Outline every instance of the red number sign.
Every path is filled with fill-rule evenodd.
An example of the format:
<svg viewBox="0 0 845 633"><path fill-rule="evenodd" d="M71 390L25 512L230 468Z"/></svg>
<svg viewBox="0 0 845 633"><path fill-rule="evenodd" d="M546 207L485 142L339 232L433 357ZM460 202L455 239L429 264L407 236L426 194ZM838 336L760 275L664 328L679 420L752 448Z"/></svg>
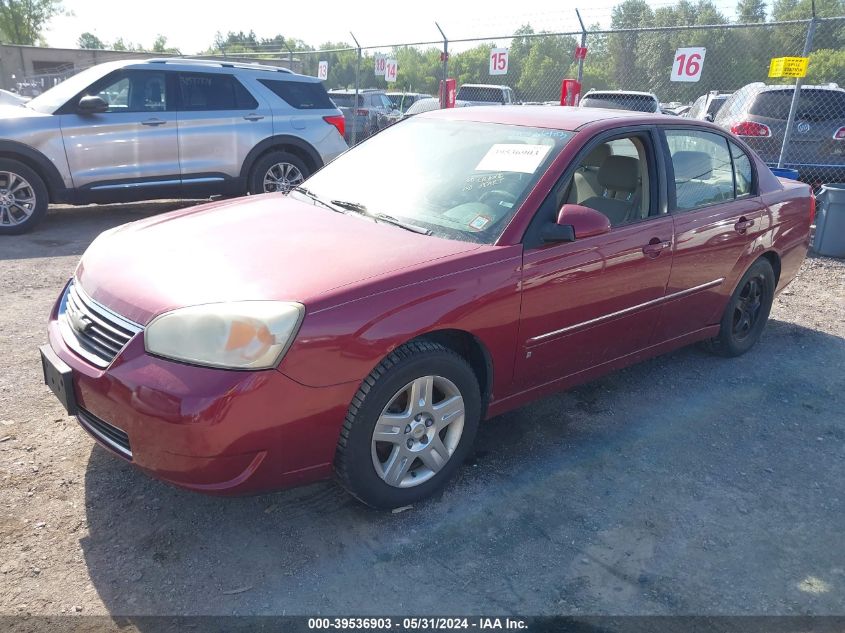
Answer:
<svg viewBox="0 0 845 633"><path fill-rule="evenodd" d="M503 75L507 74L508 66L508 49L504 48L495 48L491 50L489 64L489 75Z"/></svg>
<svg viewBox="0 0 845 633"><path fill-rule="evenodd" d="M687 48L680 48L676 50L673 66L670 75L670 81L689 82L698 82L701 76L706 49L702 47L689 47Z"/></svg>

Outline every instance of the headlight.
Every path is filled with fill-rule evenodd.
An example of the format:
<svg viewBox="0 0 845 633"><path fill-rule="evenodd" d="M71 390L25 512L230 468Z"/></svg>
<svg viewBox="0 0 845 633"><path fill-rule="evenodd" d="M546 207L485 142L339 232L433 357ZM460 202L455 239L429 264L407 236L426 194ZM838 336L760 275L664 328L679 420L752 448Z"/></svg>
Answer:
<svg viewBox="0 0 845 633"><path fill-rule="evenodd" d="M305 313L304 306L298 303L267 301L243 301L200 305L175 310L156 317L146 328L144 336L147 353L199 365L242 370L255 370L275 367L293 340Z"/></svg>

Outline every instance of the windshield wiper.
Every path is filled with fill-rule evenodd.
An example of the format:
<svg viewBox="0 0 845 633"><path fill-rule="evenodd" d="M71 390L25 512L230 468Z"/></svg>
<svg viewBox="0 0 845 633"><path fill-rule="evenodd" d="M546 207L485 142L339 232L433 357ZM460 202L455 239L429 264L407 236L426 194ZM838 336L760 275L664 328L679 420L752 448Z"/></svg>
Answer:
<svg viewBox="0 0 845 633"><path fill-rule="evenodd" d="M385 222L418 234L429 235L433 234L430 230L410 223L405 222L387 214L370 212L365 205L359 203L340 200L331 200L332 205L370 217L377 221Z"/></svg>
<svg viewBox="0 0 845 633"><path fill-rule="evenodd" d="M302 186L294 186L288 191L295 191L304 195L315 202L338 213L344 213L342 211L331 204L325 201L312 192L308 189Z"/></svg>

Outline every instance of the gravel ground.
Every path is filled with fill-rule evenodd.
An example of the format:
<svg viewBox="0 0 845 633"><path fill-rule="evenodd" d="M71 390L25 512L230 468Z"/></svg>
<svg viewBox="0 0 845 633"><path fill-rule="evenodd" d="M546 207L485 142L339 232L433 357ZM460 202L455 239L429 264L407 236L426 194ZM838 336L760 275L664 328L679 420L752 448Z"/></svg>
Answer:
<svg viewBox="0 0 845 633"><path fill-rule="evenodd" d="M87 244L103 229L176 206L151 204L55 210L36 233L0 240L0 478L0 614L432 614L845 614L845 261L808 258L798 279L778 298L760 345L742 358L725 361L692 347L639 365L492 420L480 430L477 453L441 497L398 514L371 511L352 501L332 482L266 495L234 499L199 496L149 479L94 444L42 384L37 348L45 339L45 319L54 300Z"/></svg>

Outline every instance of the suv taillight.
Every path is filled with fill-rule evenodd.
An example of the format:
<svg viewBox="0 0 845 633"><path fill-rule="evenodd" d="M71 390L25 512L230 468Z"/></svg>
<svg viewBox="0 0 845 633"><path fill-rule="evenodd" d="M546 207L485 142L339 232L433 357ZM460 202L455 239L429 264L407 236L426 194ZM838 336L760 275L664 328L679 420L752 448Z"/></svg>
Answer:
<svg viewBox="0 0 845 633"><path fill-rule="evenodd" d="M369 110L365 109L356 109L355 113L356 113L357 116L368 116L369 114Z"/></svg>
<svg viewBox="0 0 845 633"><path fill-rule="evenodd" d="M331 116L327 116L323 117L324 121L325 121L336 128L342 137L345 135L345 117L342 115L335 115Z"/></svg>
<svg viewBox="0 0 845 633"><path fill-rule="evenodd" d="M763 124L751 121L744 121L734 124L731 128L731 132L737 136L752 137L771 137L771 131L769 127Z"/></svg>
<svg viewBox="0 0 845 633"><path fill-rule="evenodd" d="M845 140L845 127L841 127L834 133L833 138L835 140Z"/></svg>

